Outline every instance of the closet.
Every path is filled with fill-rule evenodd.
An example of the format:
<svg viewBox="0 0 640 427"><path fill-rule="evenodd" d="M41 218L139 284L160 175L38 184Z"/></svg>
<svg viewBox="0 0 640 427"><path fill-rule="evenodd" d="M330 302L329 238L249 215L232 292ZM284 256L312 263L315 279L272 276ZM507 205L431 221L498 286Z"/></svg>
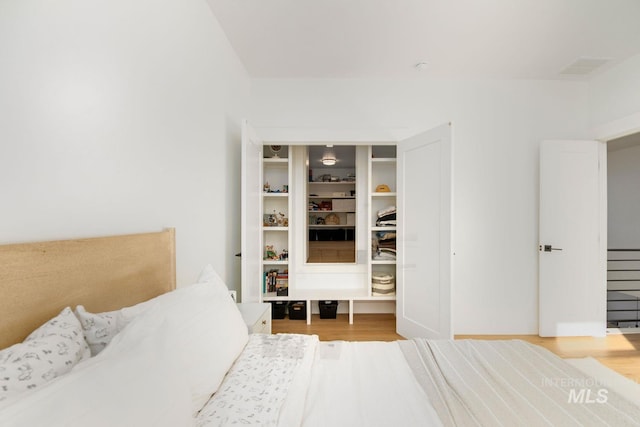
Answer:
<svg viewBox="0 0 640 427"><path fill-rule="evenodd" d="M450 128L448 124L402 141L382 139L364 141L356 139L278 136L261 137L245 122L243 129L242 165L242 302L306 303L306 321L311 323L311 311L317 311L318 301L339 301L339 307L349 315L349 324L354 322L354 312L396 312L398 332L405 336L451 337L450 303L451 263L451 151Z"/></svg>

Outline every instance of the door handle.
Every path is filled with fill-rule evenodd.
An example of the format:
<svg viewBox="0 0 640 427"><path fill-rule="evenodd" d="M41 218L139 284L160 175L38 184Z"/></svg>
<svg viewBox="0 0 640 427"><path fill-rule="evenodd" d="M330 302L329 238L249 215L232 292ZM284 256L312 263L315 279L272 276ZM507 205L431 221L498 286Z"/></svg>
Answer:
<svg viewBox="0 0 640 427"><path fill-rule="evenodd" d="M562 249L560 248L555 248L551 246L553 245L539 245L539 251L549 252L554 251L562 251Z"/></svg>

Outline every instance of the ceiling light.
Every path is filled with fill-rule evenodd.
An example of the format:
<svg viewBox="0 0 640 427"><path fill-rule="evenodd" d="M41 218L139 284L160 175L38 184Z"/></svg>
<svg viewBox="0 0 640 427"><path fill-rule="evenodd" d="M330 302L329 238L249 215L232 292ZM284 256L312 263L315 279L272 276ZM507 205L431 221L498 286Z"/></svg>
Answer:
<svg viewBox="0 0 640 427"><path fill-rule="evenodd" d="M328 154L323 155L322 161L323 165L330 166L332 166L336 164L336 159L335 155L331 153L326 153Z"/></svg>

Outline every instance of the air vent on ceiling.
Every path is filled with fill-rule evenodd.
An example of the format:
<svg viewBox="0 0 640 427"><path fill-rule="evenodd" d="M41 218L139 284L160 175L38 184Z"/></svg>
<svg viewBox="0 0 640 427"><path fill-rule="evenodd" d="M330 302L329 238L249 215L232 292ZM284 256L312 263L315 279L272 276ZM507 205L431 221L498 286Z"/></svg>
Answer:
<svg viewBox="0 0 640 427"><path fill-rule="evenodd" d="M560 74L567 75L585 75L589 74L609 61L609 58L589 58L583 57L580 58L560 72Z"/></svg>

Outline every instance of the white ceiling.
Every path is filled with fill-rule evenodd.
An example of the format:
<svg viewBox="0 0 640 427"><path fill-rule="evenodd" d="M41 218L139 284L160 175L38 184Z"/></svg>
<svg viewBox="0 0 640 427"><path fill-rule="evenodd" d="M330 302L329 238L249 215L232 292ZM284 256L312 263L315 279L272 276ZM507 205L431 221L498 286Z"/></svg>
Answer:
<svg viewBox="0 0 640 427"><path fill-rule="evenodd" d="M579 79L585 76L561 75L561 71L580 58L606 58L610 61L592 73L597 73L631 56L640 53L640 0L207 0L232 45L252 78L389 78L460 77L550 79ZM425 71L418 72L413 65L424 60L430 64Z"/></svg>

